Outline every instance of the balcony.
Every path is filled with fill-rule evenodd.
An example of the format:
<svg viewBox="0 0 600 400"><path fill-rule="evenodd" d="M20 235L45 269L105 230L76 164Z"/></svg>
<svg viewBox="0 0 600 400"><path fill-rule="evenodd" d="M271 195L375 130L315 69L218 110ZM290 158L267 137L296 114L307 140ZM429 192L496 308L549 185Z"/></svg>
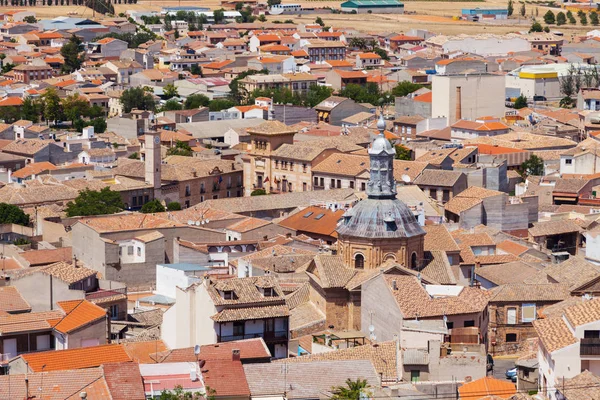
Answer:
<svg viewBox="0 0 600 400"><path fill-rule="evenodd" d="M206 191L204 187L201 187L200 192L202 194L206 193Z"/></svg>
<svg viewBox="0 0 600 400"><path fill-rule="evenodd" d="M241 340L246 339L258 338L262 337L266 342L281 341L287 341L288 337L288 331L276 331L272 332L268 332L249 334L241 334L237 335L221 336L217 335L217 342L225 342Z"/></svg>
<svg viewBox="0 0 600 400"><path fill-rule="evenodd" d="M600 338L584 338L580 340L580 356L600 356Z"/></svg>

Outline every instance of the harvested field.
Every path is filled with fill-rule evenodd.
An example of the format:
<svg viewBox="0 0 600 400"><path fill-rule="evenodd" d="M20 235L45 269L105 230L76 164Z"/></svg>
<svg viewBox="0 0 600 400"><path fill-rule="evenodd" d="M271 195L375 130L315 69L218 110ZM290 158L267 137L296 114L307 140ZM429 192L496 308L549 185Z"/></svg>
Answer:
<svg viewBox="0 0 600 400"><path fill-rule="evenodd" d="M394 14L378 15L374 14L348 15L333 14L326 10L320 15L327 25L345 28L353 28L365 32L405 32L410 29L416 28L427 29L434 32L448 35L488 33L503 34L527 29L529 25L528 17L521 20L513 19L491 23L476 23L452 19L452 17L460 15L462 8L475 7L506 7L506 0L489 0L484 2L444 1L427 1L409 0L404 2L407 14ZM165 6L189 5L209 7L213 9L219 8L220 0L205 0L200 2L188 0L176 1L171 0L163 1L155 1L146 0L133 4L114 4L116 13L132 10L140 11L159 10ZM74 15L92 18L92 10L83 6L40 6L26 8L34 10L39 18L53 18L59 16ZM269 21L290 19L298 23L304 23L313 22L316 17L315 13L301 16L296 15L268 16ZM309 8L337 7L342 1L315 1L301 0L297 2ZM564 32L566 38L582 34L591 28L576 26L565 25L557 28ZM528 15L535 7L539 8L539 15L543 15L547 11L547 7L528 5Z"/></svg>

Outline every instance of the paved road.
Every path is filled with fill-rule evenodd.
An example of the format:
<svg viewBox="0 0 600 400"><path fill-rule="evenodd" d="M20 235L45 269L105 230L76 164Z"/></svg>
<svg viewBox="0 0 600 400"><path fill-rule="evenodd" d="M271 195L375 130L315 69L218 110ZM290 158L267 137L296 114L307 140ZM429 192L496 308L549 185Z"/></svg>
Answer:
<svg viewBox="0 0 600 400"><path fill-rule="evenodd" d="M512 358L508 359L504 358L499 358L494 360L494 372L493 377L502 380L507 380L505 376L505 371L513 367L517 358Z"/></svg>

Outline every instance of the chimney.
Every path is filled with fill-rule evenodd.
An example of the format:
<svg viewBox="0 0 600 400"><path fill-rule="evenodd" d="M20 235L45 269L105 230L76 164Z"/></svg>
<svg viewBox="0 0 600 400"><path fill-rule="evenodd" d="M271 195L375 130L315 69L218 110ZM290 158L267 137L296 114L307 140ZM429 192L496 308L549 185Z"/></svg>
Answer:
<svg viewBox="0 0 600 400"><path fill-rule="evenodd" d="M462 119L462 104L461 87L457 85L456 90L456 121L457 121Z"/></svg>
<svg viewBox="0 0 600 400"><path fill-rule="evenodd" d="M26 399L30 399L29 390L29 380L26 376L25 381L26 397Z"/></svg>
<svg viewBox="0 0 600 400"><path fill-rule="evenodd" d="M232 360L235 361L240 361L241 359L240 354L240 350L238 349L232 349Z"/></svg>
<svg viewBox="0 0 600 400"><path fill-rule="evenodd" d="M235 162L232 162L231 165L232 170L233 170L237 169L235 167Z"/></svg>
<svg viewBox="0 0 600 400"><path fill-rule="evenodd" d="M397 282L396 280L392 280L392 286L393 290L398 290Z"/></svg>

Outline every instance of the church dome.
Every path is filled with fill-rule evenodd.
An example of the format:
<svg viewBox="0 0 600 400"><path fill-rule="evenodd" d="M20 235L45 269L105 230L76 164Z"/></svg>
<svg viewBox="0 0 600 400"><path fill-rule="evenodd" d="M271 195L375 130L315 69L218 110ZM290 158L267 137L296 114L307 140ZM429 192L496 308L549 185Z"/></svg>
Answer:
<svg viewBox="0 0 600 400"><path fill-rule="evenodd" d="M345 213L342 221L337 230L339 237L380 238L407 238L426 234L418 222L412 211L401 201L395 198L393 199L366 199L361 201Z"/></svg>

